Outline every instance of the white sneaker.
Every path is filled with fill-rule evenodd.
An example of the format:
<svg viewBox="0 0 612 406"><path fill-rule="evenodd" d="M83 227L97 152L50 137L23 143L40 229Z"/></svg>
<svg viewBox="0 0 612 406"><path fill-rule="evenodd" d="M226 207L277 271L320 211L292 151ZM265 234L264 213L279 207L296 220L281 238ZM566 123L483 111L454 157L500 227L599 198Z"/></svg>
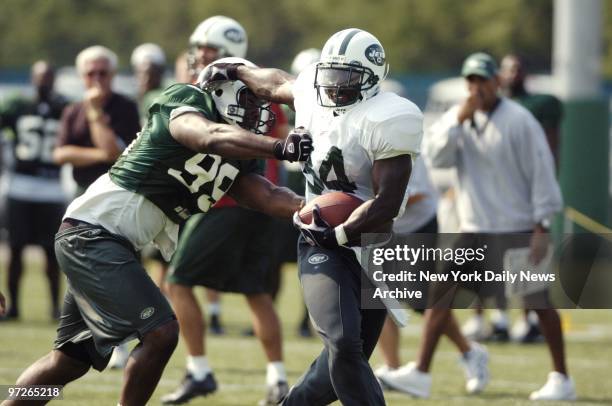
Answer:
<svg viewBox="0 0 612 406"><path fill-rule="evenodd" d="M529 400L564 400L571 401L576 399L575 385L573 379L565 375L555 371L548 373L548 379L544 386L530 395Z"/></svg>
<svg viewBox="0 0 612 406"><path fill-rule="evenodd" d="M519 342L527 335L530 326L526 318L521 317L514 323L510 331L510 336L512 341Z"/></svg>
<svg viewBox="0 0 612 406"><path fill-rule="evenodd" d="M479 315L473 315L461 326L461 331L466 338L477 341L482 341L489 335L489 331L487 327L483 317Z"/></svg>
<svg viewBox="0 0 612 406"><path fill-rule="evenodd" d="M478 393L485 389L489 381L489 366L488 368L489 356L486 347L472 341L470 344L471 349L460 357L460 363L463 367L466 379L466 391L470 394Z"/></svg>
<svg viewBox="0 0 612 406"><path fill-rule="evenodd" d="M373 371L375 376L378 378L381 376L385 375L389 372L394 370L387 365L385 364L381 366L380 366Z"/></svg>
<svg viewBox="0 0 612 406"><path fill-rule="evenodd" d="M419 398L427 398L430 396L431 384L431 375L418 370L415 362L411 362L400 368L393 370L388 370L385 374L377 375L378 379L387 387Z"/></svg>
<svg viewBox="0 0 612 406"><path fill-rule="evenodd" d="M112 369L122 369L126 366L129 356L129 350L127 344L122 344L114 348L113 352L108 364L108 367Z"/></svg>

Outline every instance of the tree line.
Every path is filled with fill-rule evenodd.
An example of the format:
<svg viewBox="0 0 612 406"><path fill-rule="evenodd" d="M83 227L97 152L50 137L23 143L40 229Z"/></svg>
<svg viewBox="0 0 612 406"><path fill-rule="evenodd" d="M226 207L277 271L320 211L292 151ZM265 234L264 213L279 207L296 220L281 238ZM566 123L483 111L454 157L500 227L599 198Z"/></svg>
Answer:
<svg viewBox="0 0 612 406"><path fill-rule="evenodd" d="M477 50L485 50L498 57L511 50L525 54L535 71L550 70L552 39L553 0L426 0L236 0L230 1L208 0L139 0L128 2L124 0L1 0L0 5L0 68L24 68L39 58L48 58L58 65L72 65L77 52L89 45L104 44L119 54L121 68L128 68L130 54L133 48L142 42L154 42L163 47L171 60L187 48L189 36L197 24L209 16L220 14L231 16L243 24L250 36L248 58L262 65L287 67L295 54L306 47L320 47L333 32L350 27L358 27L370 31L383 42L393 73L457 72L465 55ZM604 74L612 78L612 0L604 0Z"/></svg>

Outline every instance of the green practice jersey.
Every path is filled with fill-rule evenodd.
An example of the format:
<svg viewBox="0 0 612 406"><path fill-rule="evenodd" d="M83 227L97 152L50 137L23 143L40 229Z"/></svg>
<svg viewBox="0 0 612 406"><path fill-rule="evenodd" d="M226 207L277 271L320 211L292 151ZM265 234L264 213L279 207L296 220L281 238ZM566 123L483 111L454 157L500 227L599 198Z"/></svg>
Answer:
<svg viewBox="0 0 612 406"><path fill-rule="evenodd" d="M55 94L47 101L18 97L14 97L0 105L0 136L3 129L10 129L10 145L13 158L13 165L10 169L13 173L55 180L59 179L60 173L60 167L53 162L53 153L62 112L67 103L66 99Z"/></svg>
<svg viewBox="0 0 612 406"><path fill-rule="evenodd" d="M198 111L210 121L224 122L215 107L213 97L192 85L176 84L167 88L149 107L149 118L136 139L126 150L110 170L110 177L114 183L130 191L143 195L157 206L174 222L181 223L194 213L205 212L228 191L239 173L256 172L259 168L256 160L238 160L228 159L212 154L198 153L177 142L170 133L169 126L172 113L177 114L179 108Z"/></svg>
<svg viewBox="0 0 612 406"><path fill-rule="evenodd" d="M544 129L559 128L562 117L562 106L560 101L555 97L551 95L541 94L530 94L522 96L516 97L513 99L518 102L530 111L540 123Z"/></svg>

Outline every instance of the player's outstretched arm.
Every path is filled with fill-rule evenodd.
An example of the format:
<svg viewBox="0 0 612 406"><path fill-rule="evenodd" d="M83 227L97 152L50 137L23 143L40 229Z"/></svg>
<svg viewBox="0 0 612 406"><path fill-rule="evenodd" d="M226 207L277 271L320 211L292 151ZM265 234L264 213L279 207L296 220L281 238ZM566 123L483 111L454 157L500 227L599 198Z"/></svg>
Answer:
<svg viewBox="0 0 612 406"><path fill-rule="evenodd" d="M393 219L400 210L412 168L412 161L410 155L401 155L391 158L374 161L372 169L372 181L375 194L375 198L367 201L357 208L343 224L345 235L350 244L359 244L361 234L369 232L390 231ZM388 226L387 230L381 230L381 226Z"/></svg>
<svg viewBox="0 0 612 406"><path fill-rule="evenodd" d="M248 67L242 64L226 63L212 63L206 67L200 76L200 82L199 84L201 88L214 88L222 83L233 80L239 80L245 83L253 92L258 97L276 103L286 104L293 108L293 97L292 88L295 77L286 72L279 69L269 68L254 68Z"/></svg>
<svg viewBox="0 0 612 406"><path fill-rule="evenodd" d="M230 188L229 193L241 206L247 207L275 217L289 218L304 205L304 198L296 194L289 189L284 187L278 187L263 177L257 174L249 173L238 177Z"/></svg>
<svg viewBox="0 0 612 406"><path fill-rule="evenodd" d="M312 140L308 131L292 132L283 141L270 137L258 136L237 126L212 122L199 113L189 112L172 119L169 126L171 135L180 143L193 150L198 152L216 154L227 158L240 159L267 158L275 158L279 160L300 161L307 160L312 149Z"/></svg>
<svg viewBox="0 0 612 406"><path fill-rule="evenodd" d="M292 89L295 77L284 71L279 69L269 68L251 68L243 65L237 68L237 73L238 79L242 81L259 97L270 101L276 103L286 104L293 108L294 99Z"/></svg>

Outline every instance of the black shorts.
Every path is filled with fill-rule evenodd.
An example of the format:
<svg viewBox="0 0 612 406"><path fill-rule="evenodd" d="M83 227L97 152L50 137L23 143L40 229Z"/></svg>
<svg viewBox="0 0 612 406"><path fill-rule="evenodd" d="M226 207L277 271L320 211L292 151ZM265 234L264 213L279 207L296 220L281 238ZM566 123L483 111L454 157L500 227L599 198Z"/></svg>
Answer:
<svg viewBox="0 0 612 406"><path fill-rule="evenodd" d="M272 234L272 219L268 216L258 212L239 207L225 207L211 210L207 213L192 216L182 229L177 250L172 259L168 277L170 283L188 286L203 286L221 291L248 294L267 293L266 281L267 273L271 270L274 254L274 240Z"/></svg>
<svg viewBox="0 0 612 406"><path fill-rule="evenodd" d="M54 347L56 349L69 342L78 343L92 338L99 356L94 361L94 368L101 370L105 367L113 347L135 338L142 338L146 333L176 318L168 302L146 272L129 242L122 237L112 234L100 227L88 225L80 225L61 232L56 235L55 249L58 262L68 281L68 285Z"/></svg>
<svg viewBox="0 0 612 406"><path fill-rule="evenodd" d="M65 211L65 205L60 203L49 203L33 202L9 198L7 202L7 215L8 221L9 241L12 246L24 246L30 244L40 245L44 247L53 248L54 236L61 222L62 217Z"/></svg>

